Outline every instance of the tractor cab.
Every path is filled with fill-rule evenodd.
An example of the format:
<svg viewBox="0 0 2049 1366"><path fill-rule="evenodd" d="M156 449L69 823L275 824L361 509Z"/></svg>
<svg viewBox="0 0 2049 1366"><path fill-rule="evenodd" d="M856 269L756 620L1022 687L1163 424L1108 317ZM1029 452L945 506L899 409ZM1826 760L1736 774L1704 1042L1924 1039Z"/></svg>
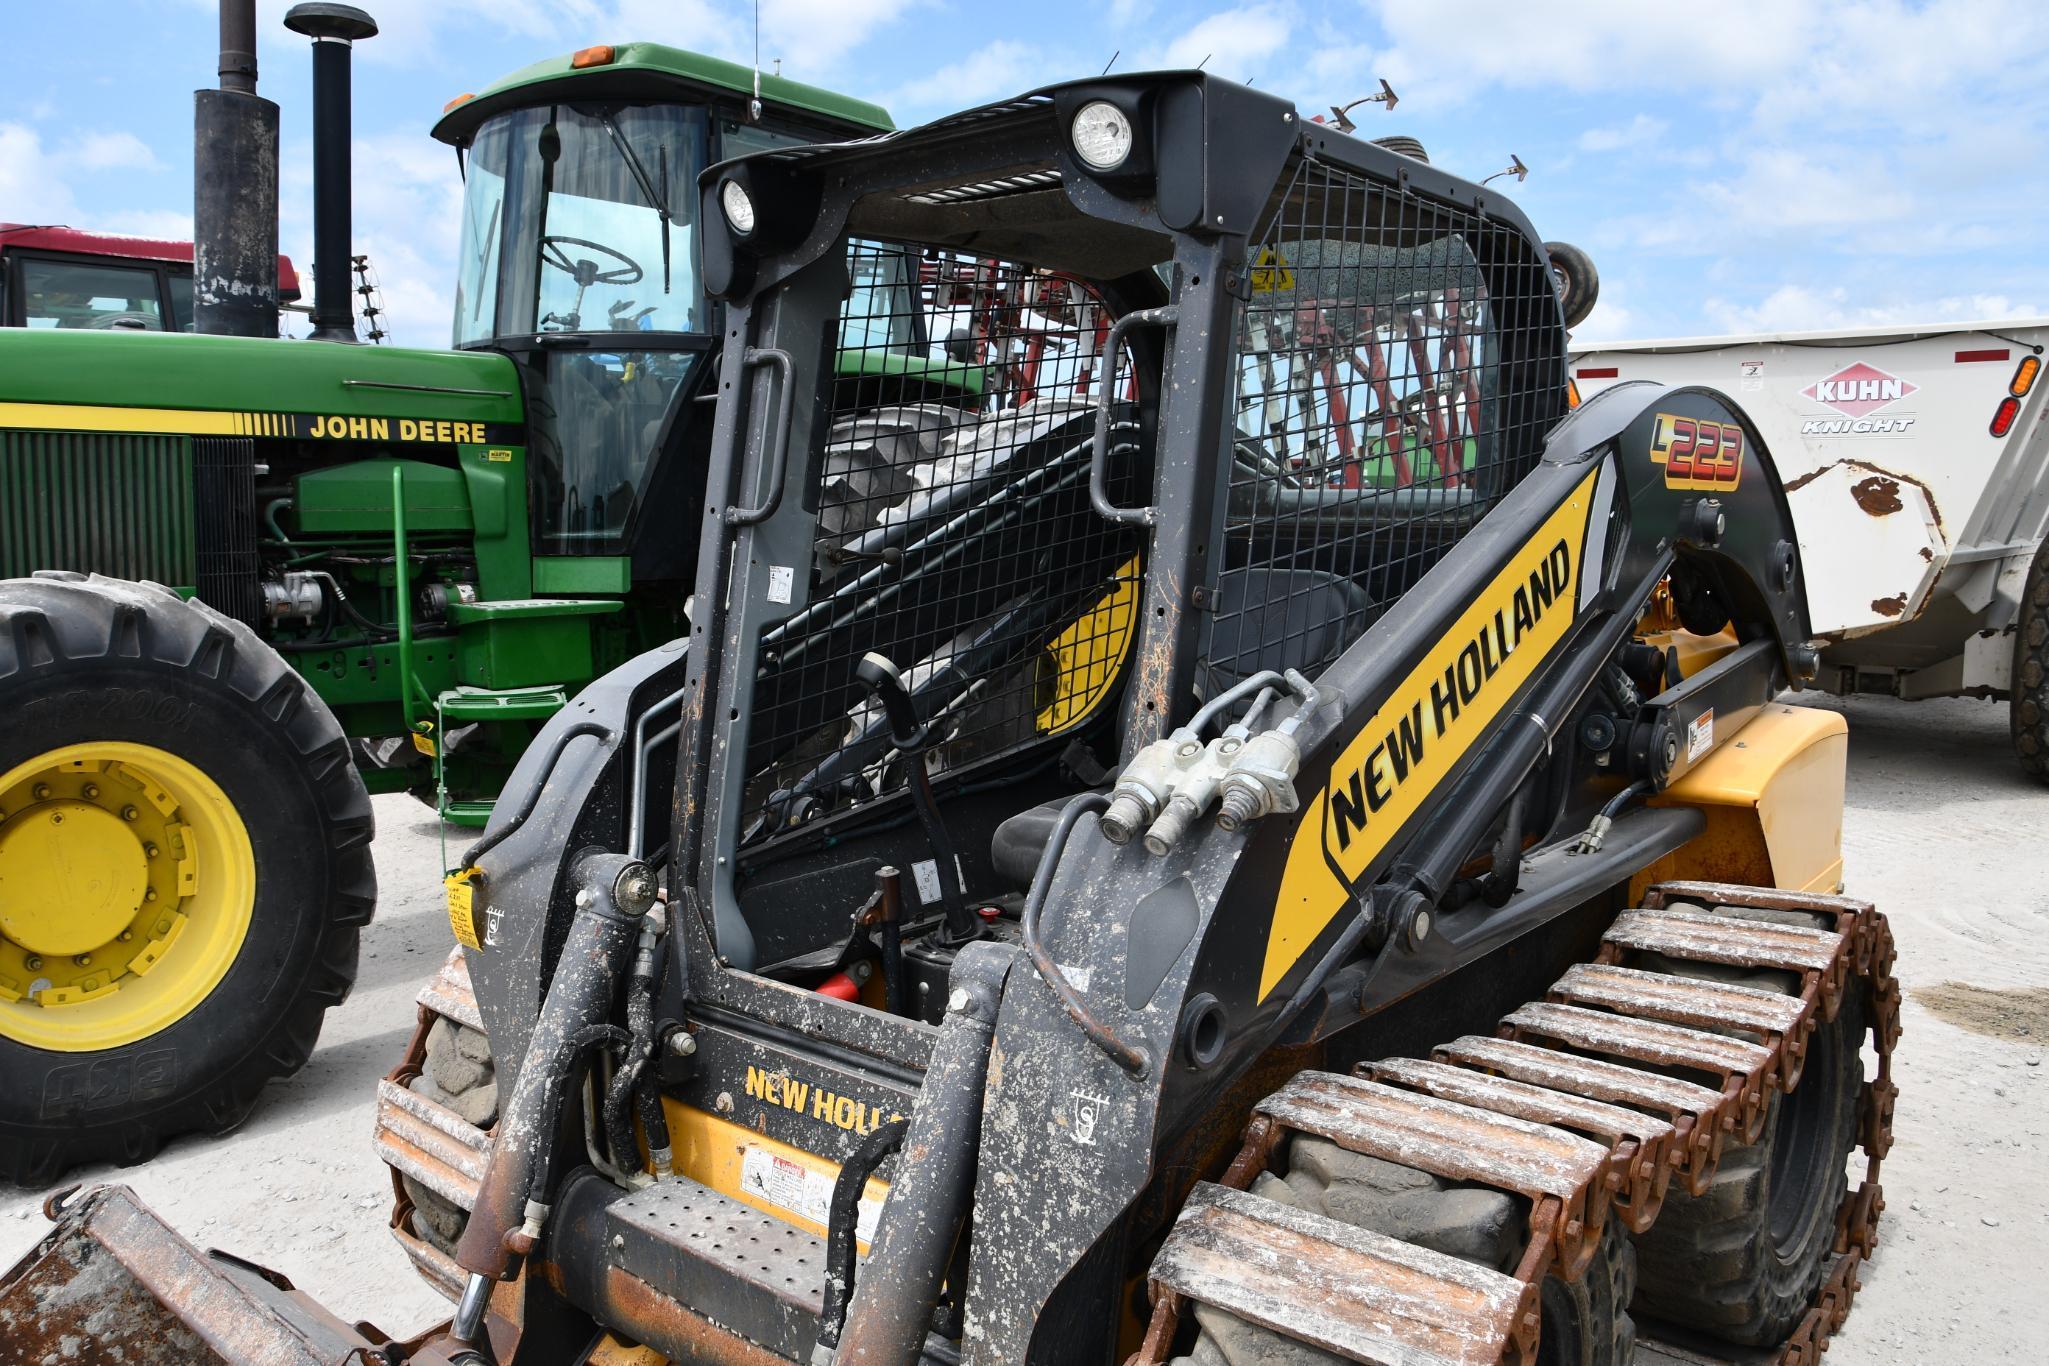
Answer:
<svg viewBox="0 0 2049 1366"><path fill-rule="evenodd" d="M506 353L518 367L528 414L529 512L534 553L544 557L610 557L628 563L632 581L686 579L694 565L694 536L673 534L694 521L709 426L714 368L719 310L701 286L696 181L702 169L721 160L772 147L863 136L892 127L881 108L776 77L760 78L746 68L658 44L595 47L529 68L450 106L434 135L459 149L465 185L452 344Z"/></svg>
<svg viewBox="0 0 2049 1366"><path fill-rule="evenodd" d="M193 331L193 243L142 238L55 226L0 223L0 326L76 330L171 331ZM278 256L278 298L290 304L300 297L297 275L288 257Z"/></svg>

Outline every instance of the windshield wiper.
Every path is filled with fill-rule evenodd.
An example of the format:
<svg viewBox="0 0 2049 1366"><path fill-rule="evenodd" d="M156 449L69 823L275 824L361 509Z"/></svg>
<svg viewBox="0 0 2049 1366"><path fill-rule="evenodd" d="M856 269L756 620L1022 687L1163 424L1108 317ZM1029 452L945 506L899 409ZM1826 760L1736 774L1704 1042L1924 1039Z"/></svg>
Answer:
<svg viewBox="0 0 2049 1366"><path fill-rule="evenodd" d="M649 206L657 212L662 224L662 241L663 287L665 295L671 292L671 215L664 196L658 196L654 183L610 112L599 112L597 116L616 146Z"/></svg>

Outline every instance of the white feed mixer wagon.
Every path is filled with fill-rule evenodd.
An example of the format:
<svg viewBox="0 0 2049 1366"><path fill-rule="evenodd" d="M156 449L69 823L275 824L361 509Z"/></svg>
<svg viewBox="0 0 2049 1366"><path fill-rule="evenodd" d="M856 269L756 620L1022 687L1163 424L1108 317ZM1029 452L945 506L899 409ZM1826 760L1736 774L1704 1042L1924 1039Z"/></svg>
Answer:
<svg viewBox="0 0 2049 1366"><path fill-rule="evenodd" d="M2042 371L2049 318L2020 321L1631 342L1574 351L1570 371L1582 397L1631 380L1716 386L1742 403L1785 480L1799 541L1813 626L1822 646L1820 685L1839 693L1878 693L1910 699L1965 696L2010 700L2015 747L2026 770L2049 781L2049 555L2042 546L2049 523L2049 428L2044 422ZM1666 460L1688 461L1695 436L1661 431Z"/></svg>

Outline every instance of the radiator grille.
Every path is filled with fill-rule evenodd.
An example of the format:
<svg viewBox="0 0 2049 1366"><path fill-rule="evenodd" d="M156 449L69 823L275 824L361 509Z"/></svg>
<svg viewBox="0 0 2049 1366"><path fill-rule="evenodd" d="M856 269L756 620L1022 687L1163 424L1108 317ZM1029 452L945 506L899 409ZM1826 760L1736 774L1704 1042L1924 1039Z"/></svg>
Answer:
<svg viewBox="0 0 2049 1366"><path fill-rule="evenodd" d="M849 255L854 290L842 311L833 418L817 456L818 538L808 608L766 632L749 724L748 835L757 838L901 789L908 777L879 708L872 709L853 679L863 654L880 651L899 667L933 736L935 773L1015 750L1104 714L1134 638L1141 538L1093 513L1087 489L1097 387L1110 382L1121 399L1132 392L1128 362L1106 377L1101 351L1111 319L1097 294L1076 278L1009 263L914 248L857 244ZM1118 498L1143 497L1144 465L1127 419L1115 466L1123 472Z"/></svg>
<svg viewBox="0 0 2049 1366"><path fill-rule="evenodd" d="M195 583L190 442L182 436L0 431L0 577L20 577L41 569L66 569L187 587Z"/></svg>
<svg viewBox="0 0 2049 1366"><path fill-rule="evenodd" d="M1565 413L1562 337L1551 281L1525 235L1509 225L1303 155L1247 258L1238 319L1238 447L1230 489L1227 562L1207 657L1212 684L1274 666L1315 671L1333 660L1440 558L1536 462L1545 434Z"/></svg>
<svg viewBox="0 0 2049 1366"><path fill-rule="evenodd" d="M255 442L247 438L196 438L193 443L195 473L194 500L196 511L196 597L215 609L253 627L260 625L262 612L255 498Z"/></svg>

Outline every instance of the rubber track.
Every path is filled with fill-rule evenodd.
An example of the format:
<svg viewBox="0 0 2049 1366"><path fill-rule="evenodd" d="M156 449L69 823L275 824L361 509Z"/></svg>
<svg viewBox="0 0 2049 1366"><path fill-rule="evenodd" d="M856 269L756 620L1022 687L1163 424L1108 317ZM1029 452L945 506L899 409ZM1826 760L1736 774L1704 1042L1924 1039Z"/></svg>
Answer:
<svg viewBox="0 0 2049 1366"><path fill-rule="evenodd" d="M1466 1038L1440 1046L1432 1060L1395 1059L1360 1065L1355 1075L1303 1072L1257 1107L1242 1148L1218 1187L1200 1184L1153 1264L1154 1317L1132 1366L1157 1366L1169 1356L1184 1304L1193 1298L1323 1348L1370 1362L1533 1362L1537 1351L1539 1285L1547 1274L1575 1280L1584 1273L1611 1216L1636 1233L1652 1227L1671 1181L1702 1190L1727 1144L1755 1142L1774 1092L1798 1086L1807 1042L1817 1023L1834 1019L1848 992L1863 994L1879 1064L1860 1096L1857 1140L1867 1159L1863 1181L1838 1206L1833 1259L1810 1310L1776 1355L1787 1366L1813 1366L1847 1316L1861 1263L1874 1251L1883 1201L1879 1179L1897 1092L1890 1071L1900 1016L1891 930L1869 902L1710 883L1668 883L1651 889L1644 908L1619 915L1593 964L1570 970L1543 1000L1509 1013L1495 1038ZM1449 1179L1493 1185L1529 1202L1531 1234L1520 1267L1475 1291L1468 1276L1411 1276L1401 1258L1352 1256L1360 1275L1398 1274L1402 1282L1360 1288L1380 1308L1348 1325L1330 1298L1292 1321L1315 1326L1289 1333L1291 1289L1346 1261L1347 1226L1305 1227L1303 1217L1246 1192L1289 1132L1314 1133L1350 1149ZM1801 995L1783 999L1631 966L1638 954L1781 969L1800 976ZM1667 907L1674 901L1808 913L1835 927L1817 931ZM1693 1025L1727 1022L1745 1011L1751 1046ZM1715 1088L1676 1082L1660 1070L1678 1064L1722 1079ZM1270 1227L1271 1244L1248 1257L1246 1243Z"/></svg>

